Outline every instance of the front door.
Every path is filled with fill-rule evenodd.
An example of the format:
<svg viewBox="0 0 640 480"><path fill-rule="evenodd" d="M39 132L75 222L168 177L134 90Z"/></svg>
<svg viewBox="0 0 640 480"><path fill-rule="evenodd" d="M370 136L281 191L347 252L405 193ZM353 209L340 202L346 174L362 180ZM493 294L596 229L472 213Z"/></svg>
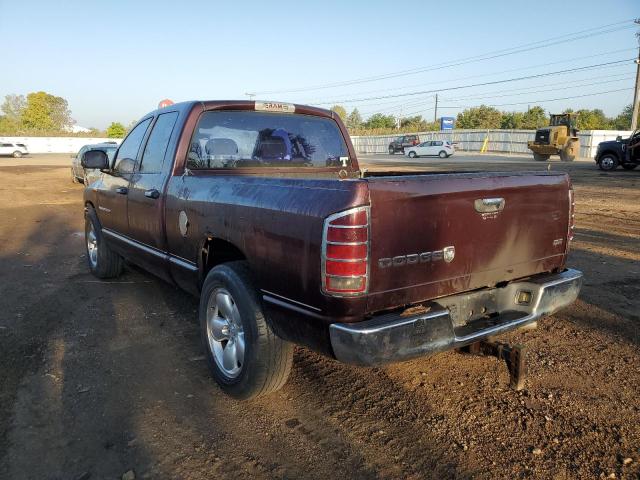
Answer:
<svg viewBox="0 0 640 480"><path fill-rule="evenodd" d="M137 168L131 179L128 196L128 216L129 236L134 242L139 243L140 252L136 255L143 267L162 277L166 274L166 238L164 226L164 198L163 191L172 166L171 159L166 158L167 150L179 112L168 112L159 115L156 120L149 135Z"/></svg>
<svg viewBox="0 0 640 480"><path fill-rule="evenodd" d="M128 235L128 223L127 204L130 180L133 174L142 142L151 121L151 117L144 120L132 129L119 148L114 159L113 167L109 173L103 175L100 184L95 186L98 192L98 209L97 213L104 233L111 238Z"/></svg>

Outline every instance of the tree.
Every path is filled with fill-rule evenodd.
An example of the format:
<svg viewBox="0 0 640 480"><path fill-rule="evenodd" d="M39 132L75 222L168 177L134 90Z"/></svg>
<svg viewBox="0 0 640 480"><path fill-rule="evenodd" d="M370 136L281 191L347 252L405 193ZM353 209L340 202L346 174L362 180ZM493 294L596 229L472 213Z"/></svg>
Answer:
<svg viewBox="0 0 640 480"><path fill-rule="evenodd" d="M523 119L523 112L503 112L501 119L501 124L500 128L505 129L520 129L524 127L522 127Z"/></svg>
<svg viewBox="0 0 640 480"><path fill-rule="evenodd" d="M533 106L526 112L522 113L522 122L520 128L525 129L529 129L534 130L544 126L547 126L549 122L546 116L545 111L542 107L538 106Z"/></svg>
<svg viewBox="0 0 640 480"><path fill-rule="evenodd" d="M612 120L612 127L617 130L629 130L631 127L631 121L633 113L633 104L628 104L623 110L616 118ZM638 118L640 120L640 114Z"/></svg>
<svg viewBox="0 0 640 480"><path fill-rule="evenodd" d="M113 122L106 128L106 134L108 138L122 138L125 136L126 130L125 126L119 122Z"/></svg>
<svg viewBox="0 0 640 480"><path fill-rule="evenodd" d="M385 115L380 113L376 113L371 116L364 124L365 128L372 129L394 128L396 125L396 120L394 116L390 115Z"/></svg>
<svg viewBox="0 0 640 480"><path fill-rule="evenodd" d="M0 108L4 114L5 118L11 121L19 122L21 118L23 112L26 106L26 101L23 95L10 94L5 96L5 100Z"/></svg>
<svg viewBox="0 0 640 480"><path fill-rule="evenodd" d="M501 127L501 112L494 108L484 105L477 107L473 107L465 110L457 115L456 124L458 128L467 129L496 129Z"/></svg>
<svg viewBox="0 0 640 480"><path fill-rule="evenodd" d="M580 130L602 130L611 128L612 120L606 117L604 113L601 109L587 110L589 109L582 109L577 111L577 128Z"/></svg>
<svg viewBox="0 0 640 480"><path fill-rule="evenodd" d="M354 108L351 113L350 113L346 119L346 124L348 129L356 129L361 127L363 122L360 114L357 108Z"/></svg>
<svg viewBox="0 0 640 480"><path fill-rule="evenodd" d="M21 122L24 127L30 130L62 130L72 125L75 122L71 119L67 101L61 97L54 96L45 92L41 91L39 92L29 93L27 96L26 105L22 112L21 118Z"/></svg>
<svg viewBox="0 0 640 480"><path fill-rule="evenodd" d="M347 113L345 108L343 106L339 105L335 105L330 109L334 112L338 114L341 119L341 120L346 121L347 117Z"/></svg>

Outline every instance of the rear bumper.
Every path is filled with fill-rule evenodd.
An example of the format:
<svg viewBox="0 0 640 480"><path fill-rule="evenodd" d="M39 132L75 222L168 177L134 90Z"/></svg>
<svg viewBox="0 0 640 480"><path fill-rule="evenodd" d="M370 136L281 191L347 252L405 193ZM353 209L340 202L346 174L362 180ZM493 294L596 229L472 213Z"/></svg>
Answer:
<svg viewBox="0 0 640 480"><path fill-rule="evenodd" d="M379 365L432 354L460 347L516 329L551 314L575 301L582 285L582 273L576 270L569 269L557 274L541 274L519 282L513 282L502 288L490 289L442 298L432 303L428 311L417 315L405 316L396 313L381 315L370 320L353 324L337 323L330 325L330 338L333 351L337 359L345 363L368 366ZM532 298L527 305L517 304L518 292L529 292ZM485 310L494 314L465 323L464 319Z"/></svg>

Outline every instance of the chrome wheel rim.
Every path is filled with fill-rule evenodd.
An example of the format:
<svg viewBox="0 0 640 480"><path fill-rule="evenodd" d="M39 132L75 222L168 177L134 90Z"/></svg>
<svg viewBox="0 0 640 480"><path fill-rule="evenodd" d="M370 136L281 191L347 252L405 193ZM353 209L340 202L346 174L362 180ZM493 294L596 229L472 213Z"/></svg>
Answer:
<svg viewBox="0 0 640 480"><path fill-rule="evenodd" d="M241 373L245 354L245 337L238 307L230 293L225 288L216 288L212 292L207 303L206 322L208 345L216 364L226 377L233 379Z"/></svg>
<svg viewBox="0 0 640 480"><path fill-rule="evenodd" d="M613 165L613 161L610 157L606 157L601 160L601 165L606 169L611 169Z"/></svg>
<svg viewBox="0 0 640 480"><path fill-rule="evenodd" d="M93 224L90 224L89 230L87 233L87 239L86 237L87 244L87 249L89 261L91 265L94 269L97 265L98 249L97 237L94 229Z"/></svg>

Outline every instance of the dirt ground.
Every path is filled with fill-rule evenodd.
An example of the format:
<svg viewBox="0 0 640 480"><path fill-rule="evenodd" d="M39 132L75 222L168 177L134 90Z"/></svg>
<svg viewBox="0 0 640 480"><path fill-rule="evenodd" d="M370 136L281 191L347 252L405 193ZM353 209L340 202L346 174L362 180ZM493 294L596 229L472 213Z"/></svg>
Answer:
<svg viewBox="0 0 640 480"><path fill-rule="evenodd" d="M509 390L506 368L495 359L451 352L378 369L348 367L299 347L291 377L282 391L257 401L240 403L225 397L210 378L200 348L196 321L197 299L131 266L117 281L98 281L87 272L83 239L82 187L71 184L68 168L35 165L27 159L15 166L3 166L0 158L0 479L118 479L131 469L137 478L267 478L290 479L547 478L551 479L640 478L640 171L601 173L590 163L552 164L553 169L570 171L576 191L578 229L569 264L585 272L586 283L577 304L541 322L537 330L507 336L529 347L530 374L524 392ZM532 169L546 166L527 162L456 165L454 159L444 162L426 161L432 168L491 169ZM384 160L371 168L385 168Z"/></svg>

